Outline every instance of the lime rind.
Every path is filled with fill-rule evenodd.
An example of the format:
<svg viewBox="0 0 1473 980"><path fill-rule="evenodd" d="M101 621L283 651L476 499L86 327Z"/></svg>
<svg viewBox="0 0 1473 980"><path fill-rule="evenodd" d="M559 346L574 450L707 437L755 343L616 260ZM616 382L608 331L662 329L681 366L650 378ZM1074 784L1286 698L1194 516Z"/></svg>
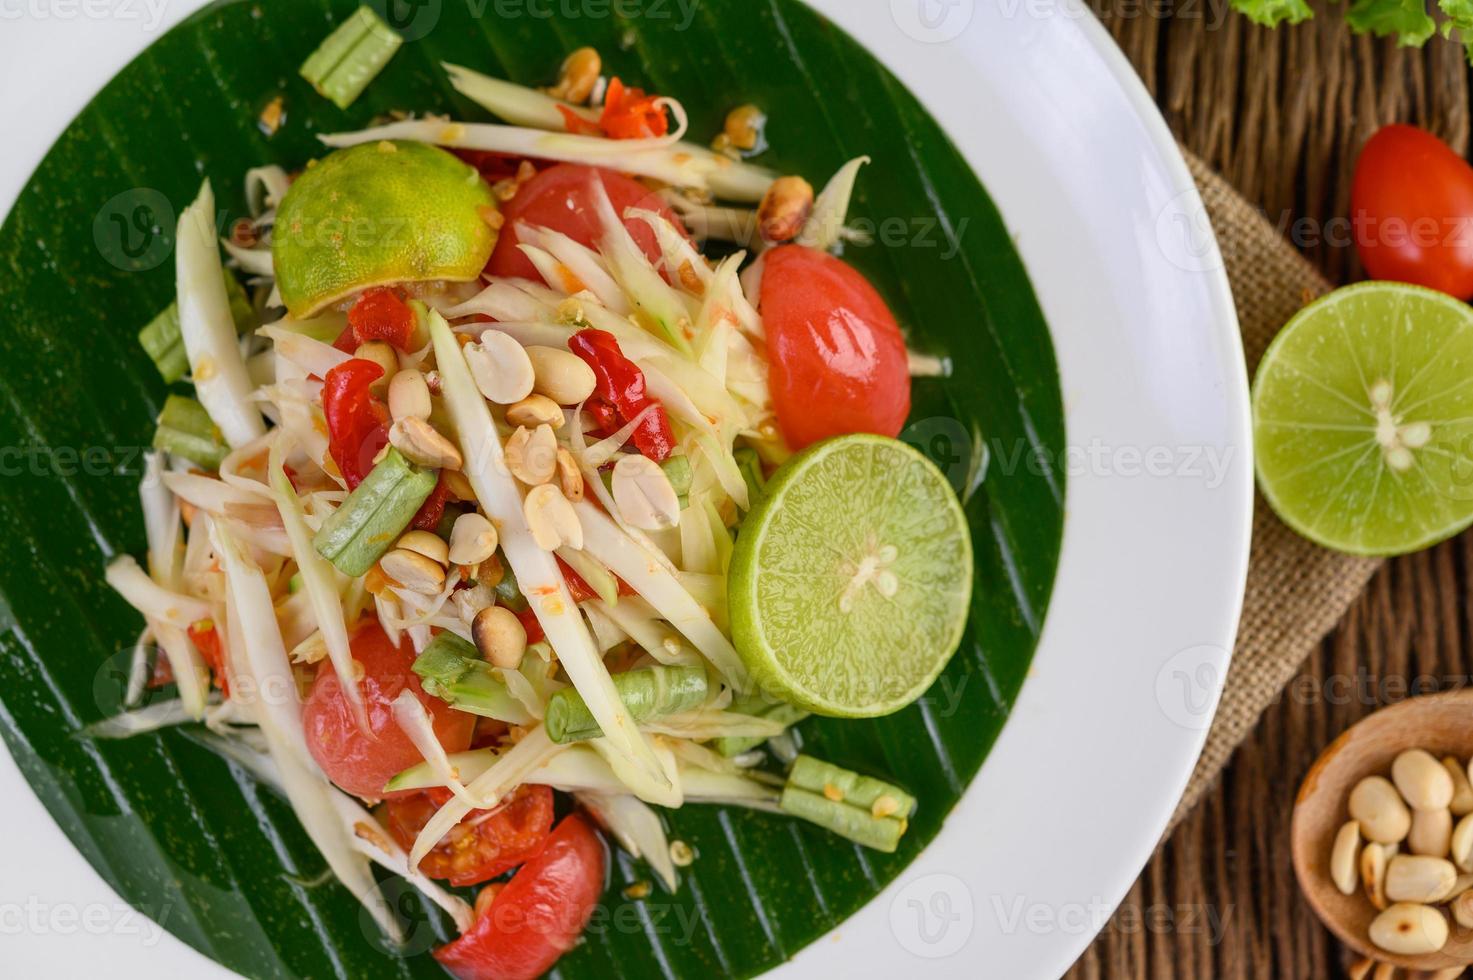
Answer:
<svg viewBox="0 0 1473 980"><path fill-rule="evenodd" d="M1255 453L1259 488L1274 511L1296 532L1323 546L1351 554L1374 556L1402 554L1431 546L1473 525L1473 330L1473 308L1443 294L1407 284L1372 282L1341 289L1309 305L1287 324L1265 354L1254 381Z"/></svg>
<svg viewBox="0 0 1473 980"><path fill-rule="evenodd" d="M496 209L496 198L476 169L439 147L404 141L386 141L334 151L294 180L278 211L273 235L273 262L282 299L294 318L307 318L361 290L376 286L437 281L475 281L481 274L499 236L487 222L487 209Z"/></svg>
<svg viewBox="0 0 1473 980"><path fill-rule="evenodd" d="M813 445L780 469L743 523L730 569L730 612L735 642L755 681L768 692L814 713L839 717L871 717L893 713L921 696L945 667L962 640L971 594L974 558L965 515L946 478L932 462L904 443L874 435L850 435Z"/></svg>

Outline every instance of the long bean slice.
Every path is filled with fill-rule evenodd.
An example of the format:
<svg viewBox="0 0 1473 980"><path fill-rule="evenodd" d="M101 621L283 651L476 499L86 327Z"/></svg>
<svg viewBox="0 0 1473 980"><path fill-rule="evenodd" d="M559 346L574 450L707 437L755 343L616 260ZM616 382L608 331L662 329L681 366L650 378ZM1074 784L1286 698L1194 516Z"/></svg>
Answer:
<svg viewBox="0 0 1473 980"><path fill-rule="evenodd" d="M894 853L917 804L910 794L892 785L801 754L794 763L780 801L782 811L818 825L864 846L889 853Z"/></svg>
<svg viewBox="0 0 1473 980"><path fill-rule="evenodd" d="M445 701L458 710L518 725L527 725L536 720L509 691L505 683L497 678L491 665L480 659L476 647L452 632L447 631L436 634L411 667L419 677L426 693Z"/></svg>
<svg viewBox="0 0 1473 980"><path fill-rule="evenodd" d="M172 394L167 397L152 444L154 448L182 457L208 469L217 470L230 451L221 432L202 405L194 399Z"/></svg>
<svg viewBox="0 0 1473 980"><path fill-rule="evenodd" d="M370 7L361 6L323 42L301 66L300 73L320 94L334 102L341 109L346 109L381 71L403 43L403 38Z"/></svg>
<svg viewBox="0 0 1473 980"><path fill-rule="evenodd" d="M313 541L315 549L346 575L356 578L366 574L392 546L436 486L439 471L419 467L410 463L392 447L387 454L335 512L324 521Z"/></svg>
<svg viewBox="0 0 1473 980"><path fill-rule="evenodd" d="M809 717L809 713L788 703L775 700L761 692L735 701L728 710L737 713L751 715L778 722L786 726L791 726ZM762 744L764 738L760 736L725 736L715 739L711 744L712 748L723 756L731 758L753 749Z"/></svg>
<svg viewBox="0 0 1473 980"><path fill-rule="evenodd" d="M138 333L139 342L154 363L164 381L171 384L184 378L190 368L180 328L179 313L177 303L172 303ZM224 278L229 305L236 327L237 334L244 334L255 325L256 316L248 296L234 275L226 270Z"/></svg>
<svg viewBox="0 0 1473 980"><path fill-rule="evenodd" d="M654 666L611 675L615 687L629 713L636 723L694 709L705 702L709 690L705 668L697 666ZM559 745L599 737L602 731L581 695L573 688L565 688L553 694L549 701L544 721L550 738Z"/></svg>

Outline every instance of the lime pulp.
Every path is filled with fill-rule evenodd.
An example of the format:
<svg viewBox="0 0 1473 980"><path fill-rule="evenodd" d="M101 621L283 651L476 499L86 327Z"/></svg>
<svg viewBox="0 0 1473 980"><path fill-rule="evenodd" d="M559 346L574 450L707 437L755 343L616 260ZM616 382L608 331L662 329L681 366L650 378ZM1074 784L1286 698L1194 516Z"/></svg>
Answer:
<svg viewBox="0 0 1473 980"><path fill-rule="evenodd" d="M729 602L735 643L754 679L765 691L815 713L838 717L869 717L893 713L918 698L937 677L959 645L967 618L973 575L972 546L964 513L946 478L928 459L902 442L874 435L849 435L818 443L783 465L742 525L731 563Z"/></svg>

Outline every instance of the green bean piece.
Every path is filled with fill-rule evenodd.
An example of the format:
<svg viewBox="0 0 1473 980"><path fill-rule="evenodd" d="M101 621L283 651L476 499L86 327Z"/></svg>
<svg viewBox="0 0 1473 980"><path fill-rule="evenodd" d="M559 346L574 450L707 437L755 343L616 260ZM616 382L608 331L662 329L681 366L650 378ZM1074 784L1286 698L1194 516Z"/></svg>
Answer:
<svg viewBox="0 0 1473 980"><path fill-rule="evenodd" d="M736 449L733 455L747 485L749 496L749 503L754 505L761 496L765 489L765 478L759 454L753 449L745 446Z"/></svg>
<svg viewBox="0 0 1473 980"><path fill-rule="evenodd" d="M217 470L230 451L221 432L211 419L206 409L195 399L171 394L166 399L152 443L152 447L187 459L210 470Z"/></svg>
<svg viewBox="0 0 1473 980"><path fill-rule="evenodd" d="M789 728L810 716L808 712L760 692L738 699L728 709L733 712L777 721ZM754 749L767 740L765 736L722 736L711 741L712 748L723 756L730 758Z"/></svg>
<svg viewBox="0 0 1473 980"><path fill-rule="evenodd" d="M534 719L521 702L511 695L506 685L495 675L493 666L480 659L475 646L453 632L445 631L435 636L411 667L420 678L425 692L448 703L457 710L518 725L530 724Z"/></svg>
<svg viewBox="0 0 1473 980"><path fill-rule="evenodd" d="M779 805L783 811L818 825L864 846L889 853L895 850L917 805L914 797L895 786L801 754L791 769Z"/></svg>
<svg viewBox="0 0 1473 980"><path fill-rule="evenodd" d="M154 363L164 381L171 384L183 379L188 373L189 365L180 327L177 304L171 304L138 333L139 342ZM238 334L243 334L255 325L256 316L249 299L239 281L227 270L224 277L231 310Z"/></svg>
<svg viewBox="0 0 1473 980"><path fill-rule="evenodd" d="M403 38L370 7L362 6L326 38L301 66L299 73L322 95L330 100L341 109L347 109L379 73L403 43Z"/></svg>
<svg viewBox="0 0 1473 980"><path fill-rule="evenodd" d="M869 809L883 796L889 796L897 805L896 816L909 817L918 805L914 797L892 784L856 773L806 755L800 755L794 762L788 778L788 785L825 795L835 789L842 793L846 803Z"/></svg>
<svg viewBox="0 0 1473 980"><path fill-rule="evenodd" d="M614 685L630 716L637 723L694 709L705 702L709 690L705 668L697 666L654 666L611 675ZM554 743L562 744L599 737L602 731L583 698L573 687L560 689L550 698L544 718L547 733Z"/></svg>
<svg viewBox="0 0 1473 980"><path fill-rule="evenodd" d="M863 846L887 853L894 853L906 829L906 821L892 818L876 818L866 811L790 785L784 788L779 803L780 809L784 812L817 825Z"/></svg>
<svg viewBox="0 0 1473 980"><path fill-rule="evenodd" d="M317 551L346 575L355 578L365 575L393 545L434 489L438 479L438 471L419 467L410 463L395 449L390 448L385 456L336 511L324 521L313 542Z"/></svg>

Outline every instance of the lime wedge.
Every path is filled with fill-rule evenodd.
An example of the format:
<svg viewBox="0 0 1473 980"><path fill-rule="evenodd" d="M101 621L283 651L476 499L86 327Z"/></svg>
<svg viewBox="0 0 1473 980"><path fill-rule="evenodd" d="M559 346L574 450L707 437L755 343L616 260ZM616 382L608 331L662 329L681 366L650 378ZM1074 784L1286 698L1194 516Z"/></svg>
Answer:
<svg viewBox="0 0 1473 980"><path fill-rule="evenodd" d="M307 169L292 184L279 209L274 228L273 260L283 301L294 318L304 319L360 290L374 286L434 281L472 281L480 276L498 237L487 221L496 207L496 198L475 169L444 150L422 143L383 141L336 151Z"/></svg>
<svg viewBox="0 0 1473 980"><path fill-rule="evenodd" d="M918 698L941 672L959 644L967 617L973 574L971 541L964 513L945 476L929 460L903 442L874 435L849 435L818 443L786 463L768 484L762 497L742 523L731 564L728 595L735 643L754 680L766 691L814 713L838 717L870 717L893 713Z"/></svg>
<svg viewBox="0 0 1473 980"><path fill-rule="evenodd" d="M1311 304L1294 317L1273 342L1258 369L1253 395L1258 482L1265 497L1284 522L1309 539L1331 549L1362 555L1400 555L1441 541L1473 524L1473 308L1444 294L1401 283L1371 282L1343 288Z"/></svg>

